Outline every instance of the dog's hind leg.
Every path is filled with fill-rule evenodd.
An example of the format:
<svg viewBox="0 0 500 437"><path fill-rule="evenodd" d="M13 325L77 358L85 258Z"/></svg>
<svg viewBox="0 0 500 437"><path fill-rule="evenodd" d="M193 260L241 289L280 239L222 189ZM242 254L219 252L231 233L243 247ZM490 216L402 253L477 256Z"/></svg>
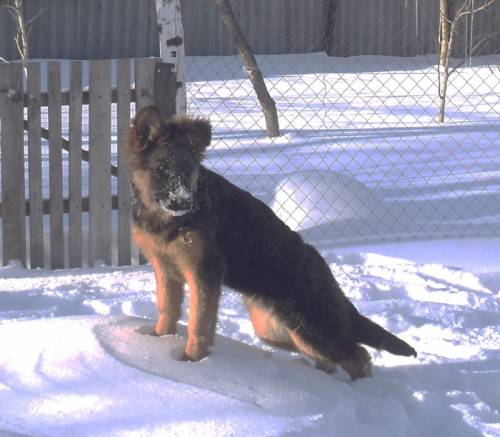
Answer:
<svg viewBox="0 0 500 437"><path fill-rule="evenodd" d="M313 346L313 342L305 340L304 336L296 330L287 327L280 319L271 308L267 307L257 299L251 298L245 296L243 299L255 331L256 335L265 343L278 348L294 352L301 352L313 360L317 368L328 373L334 373L337 365L343 368L350 376L353 380L370 375L371 363L370 357L367 351L362 347L357 344L353 346L353 350L348 359L345 358L345 353L339 352L331 343L326 347L330 353L321 353L317 347ZM336 360L332 357L344 357Z"/></svg>
<svg viewBox="0 0 500 437"><path fill-rule="evenodd" d="M354 380L371 375L371 357L364 347L354 343L348 352L341 350L331 342L328 346L324 345L320 349L312 342L307 340L295 330L289 329L291 339L298 350L308 356L315 361L317 368L329 373L335 372L335 366L340 366L348 373L352 380Z"/></svg>
<svg viewBox="0 0 500 437"><path fill-rule="evenodd" d="M156 303L158 315L155 327L155 334L160 335L176 334L176 323L180 320L183 297L183 283L173 278L167 274L166 270L161 261L158 257L151 257L150 262L154 271L156 279Z"/></svg>
<svg viewBox="0 0 500 437"><path fill-rule="evenodd" d="M331 373L336 372L336 366L342 367L350 376L352 380L371 375L371 361L370 356L364 348L356 343L350 342L348 347L342 347L329 337L328 333L318 329L303 320L298 324L292 320L280 317L272 307L265 304L257 298L244 297L244 302L257 336L265 343L275 347L294 352L300 352L312 359L318 369ZM284 320L288 320L287 324Z"/></svg>
<svg viewBox="0 0 500 437"><path fill-rule="evenodd" d="M289 333L289 331L273 312L272 310L266 307L256 299L245 296L244 295L243 300L254 328L255 334L265 343L275 347L290 351L298 351Z"/></svg>

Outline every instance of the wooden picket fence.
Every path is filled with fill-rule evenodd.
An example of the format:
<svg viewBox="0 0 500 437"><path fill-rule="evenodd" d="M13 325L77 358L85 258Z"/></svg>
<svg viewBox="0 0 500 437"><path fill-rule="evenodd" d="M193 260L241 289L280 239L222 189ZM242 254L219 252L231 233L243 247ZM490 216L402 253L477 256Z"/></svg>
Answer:
<svg viewBox="0 0 500 437"><path fill-rule="evenodd" d="M69 91L61 90L61 62L47 62L47 90L41 90L41 63L29 63L25 69L20 64L0 64L0 119L2 259L4 265L15 259L32 268L41 267L61 268L94 265L98 260L111 265L113 252L117 253L114 262L120 265L129 265L132 261L130 234L130 197L128 176L120 146L117 150L117 166L112 165L111 138L114 133L119 144L125 141L131 118L131 110L151 104L159 106L165 116L171 115L175 107L176 80L169 64L162 64L157 59L117 60L114 73L111 60L88 61L88 89L82 86L83 66L81 61L71 61L69 69ZM43 198L42 181L42 140L48 142L48 163L49 198ZM88 112L88 150L82 149L82 125ZM82 166L88 165L88 197L82 196ZM63 138L62 129L63 105L68 107L68 138ZM88 214L88 238L84 238L82 220L83 214ZM48 128L42 126L42 107L47 107ZM116 195L112 196L112 177L117 179ZM69 198L63 198L63 182L68 186ZM67 154L68 169L63 172L63 154ZM112 210L117 214L117 222L112 226ZM116 132L112 131L112 120L116 125ZM116 103L116 110L112 112L112 103ZM88 111L82 110L88 104Z"/></svg>

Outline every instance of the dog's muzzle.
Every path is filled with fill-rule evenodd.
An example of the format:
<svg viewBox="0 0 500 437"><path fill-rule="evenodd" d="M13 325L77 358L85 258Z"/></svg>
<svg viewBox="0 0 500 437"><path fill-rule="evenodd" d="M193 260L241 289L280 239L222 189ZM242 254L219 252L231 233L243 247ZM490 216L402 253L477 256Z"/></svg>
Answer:
<svg viewBox="0 0 500 437"><path fill-rule="evenodd" d="M181 193L174 193L177 195L171 197L162 195L158 193L154 194L153 197L156 203L165 211L169 214L173 216L180 216L184 215L188 213L192 210L193 206L193 197L191 193L186 190Z"/></svg>

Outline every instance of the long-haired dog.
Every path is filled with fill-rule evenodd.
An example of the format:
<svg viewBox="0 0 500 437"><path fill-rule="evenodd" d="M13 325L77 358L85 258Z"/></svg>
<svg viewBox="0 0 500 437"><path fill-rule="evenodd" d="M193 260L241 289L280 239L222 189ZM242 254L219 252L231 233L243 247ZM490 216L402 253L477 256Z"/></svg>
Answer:
<svg viewBox="0 0 500 437"><path fill-rule="evenodd" d="M133 239L155 271L158 315L155 327L156 335L175 334L181 311L184 284L188 285L190 293L187 341L182 359L195 361L206 357L214 340L220 291L223 284L242 293L256 333L263 341L285 349L301 352L313 359L318 367L330 373L339 364L354 379L370 374L370 355L359 343L399 355L416 356L415 350L405 342L360 314L343 293L326 263L317 250L303 241L299 234L291 230L263 203L217 174L200 165L205 149L211 141L211 126L205 119L181 117L164 121L157 108L149 106L141 110L134 119L125 149L130 172L132 191Z"/></svg>

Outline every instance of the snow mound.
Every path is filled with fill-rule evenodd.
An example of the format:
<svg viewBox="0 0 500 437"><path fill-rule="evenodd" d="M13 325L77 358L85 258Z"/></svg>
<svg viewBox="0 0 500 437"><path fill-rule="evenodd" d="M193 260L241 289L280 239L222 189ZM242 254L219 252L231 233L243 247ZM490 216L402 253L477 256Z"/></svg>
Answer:
<svg viewBox="0 0 500 437"><path fill-rule="evenodd" d="M277 357L273 357L272 353L222 336L216 336L216 344L209 357L195 363L179 361L185 343L186 331L185 326L179 326L179 335L158 337L151 335L153 326L151 321L140 318L126 317L111 317L107 323L96 325L95 332L98 339L105 350L124 363L141 370L179 382L206 389L276 412L284 413L297 409L298 405L314 405L318 398L310 392L311 384L321 389L321 375L303 360L290 361Z"/></svg>
<svg viewBox="0 0 500 437"><path fill-rule="evenodd" d="M327 171L304 171L285 176L278 184L276 189L272 208L278 217L282 220L293 230L298 231L329 223L353 219L365 219L380 215L383 210L382 201L364 185L352 177L342 173Z"/></svg>
<svg viewBox="0 0 500 437"><path fill-rule="evenodd" d="M126 365L109 354L101 345L95 333L101 338L106 336L106 332L116 334L113 340L107 339L119 349L126 341L131 347L127 354L141 356L148 348L141 344L147 336L138 334L139 343L126 338L131 333L130 326L137 327L149 322L144 319L127 320L119 317L84 316L80 317L66 317L0 324L0 406L0 435L12 433L19 435L85 435L102 436L131 434L146 435L198 435L211 436L256 435L276 435L310 426L312 419L298 411L288 414L272 413L253 403L243 402L215 390L184 384ZM152 368L160 368L160 359L166 369L171 366L184 369L184 377L180 371L176 374L186 381L188 375L204 373L205 363L178 363L169 357L156 354L158 361ZM222 373L227 367L217 374L213 387L220 381L231 376ZM120 329L110 331L103 327L117 324ZM311 395L305 401L313 401L310 408L318 407ZM293 378L285 377L282 383L283 387ZM252 379L241 383L252 387ZM281 393L285 400L288 392ZM180 344L178 338L172 345ZM281 378L278 371L274 378Z"/></svg>

